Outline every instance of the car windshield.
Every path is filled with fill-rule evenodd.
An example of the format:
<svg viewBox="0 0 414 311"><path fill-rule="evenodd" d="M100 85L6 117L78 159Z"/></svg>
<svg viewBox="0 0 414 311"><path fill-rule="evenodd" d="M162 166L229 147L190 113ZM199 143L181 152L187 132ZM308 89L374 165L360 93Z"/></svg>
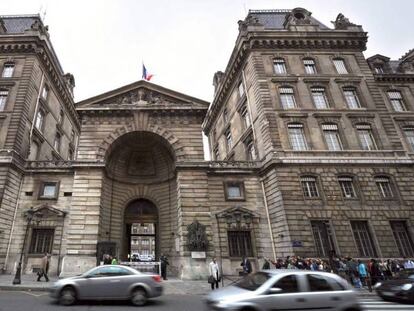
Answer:
<svg viewBox="0 0 414 311"><path fill-rule="evenodd" d="M261 286L268 280L269 280L271 276L269 273L262 272L258 272L247 276L241 280L236 283L235 285L241 288L248 290L253 291L257 289Z"/></svg>

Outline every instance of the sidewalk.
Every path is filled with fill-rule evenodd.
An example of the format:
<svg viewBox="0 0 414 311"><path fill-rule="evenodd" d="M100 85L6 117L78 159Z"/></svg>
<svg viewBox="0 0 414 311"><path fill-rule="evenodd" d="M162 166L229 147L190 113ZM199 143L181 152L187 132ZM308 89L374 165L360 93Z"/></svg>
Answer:
<svg viewBox="0 0 414 311"><path fill-rule="evenodd" d="M208 284L207 280L183 280L175 278L168 278L168 280L162 281L164 288L164 293L168 295L204 295L210 292L211 290L210 284ZM0 291L8 291L12 290L17 291L47 291L48 287L56 281L57 281L57 277L51 277L49 282L45 282L43 278L41 282L36 282L36 275L22 275L21 285L12 285L14 275L6 274L4 275L0 275ZM376 295L374 292L370 293L367 289L358 289L358 295L362 297ZM229 285L239 278L237 277L224 277L224 286Z"/></svg>

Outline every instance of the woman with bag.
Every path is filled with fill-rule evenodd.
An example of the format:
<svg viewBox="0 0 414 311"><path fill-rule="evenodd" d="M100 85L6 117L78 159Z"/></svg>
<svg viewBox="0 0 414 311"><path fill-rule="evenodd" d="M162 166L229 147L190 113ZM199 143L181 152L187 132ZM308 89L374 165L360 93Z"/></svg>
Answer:
<svg viewBox="0 0 414 311"><path fill-rule="evenodd" d="M214 286L215 286L217 290L219 288L219 284L221 277L220 269L216 260L216 258L213 258L209 265L209 274L208 283L212 284L211 285L211 289L214 290Z"/></svg>

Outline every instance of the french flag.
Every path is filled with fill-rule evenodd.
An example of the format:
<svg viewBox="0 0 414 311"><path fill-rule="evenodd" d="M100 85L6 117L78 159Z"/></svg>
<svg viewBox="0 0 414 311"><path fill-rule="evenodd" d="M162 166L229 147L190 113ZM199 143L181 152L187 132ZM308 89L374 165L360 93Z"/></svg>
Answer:
<svg viewBox="0 0 414 311"><path fill-rule="evenodd" d="M145 81L150 81L153 76L153 74L149 74L144 64L142 66L142 79L147 80Z"/></svg>

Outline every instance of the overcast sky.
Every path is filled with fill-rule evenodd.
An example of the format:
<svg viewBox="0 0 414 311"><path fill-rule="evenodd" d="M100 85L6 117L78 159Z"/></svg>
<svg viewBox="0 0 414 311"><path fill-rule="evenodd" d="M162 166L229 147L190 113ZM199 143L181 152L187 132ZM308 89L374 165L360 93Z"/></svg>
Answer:
<svg viewBox="0 0 414 311"><path fill-rule="evenodd" d="M414 0L318 0L182 0L72 0L68 1L48 0L0 0L0 15L39 13L41 7L46 8L45 24L49 25L49 30L52 42L65 72L72 72L76 78L75 99L78 101L125 85L141 79L141 63L143 59L149 72L155 74L152 82L174 90L206 100L211 102L213 96L212 77L217 70L224 70L234 45L238 30L237 21L245 18L248 9L289 9L300 6L312 12L313 16L330 27L337 14L341 12L353 22L361 25L370 33L366 57L378 53L397 59L414 46L414 34L411 20L414 9Z"/></svg>

